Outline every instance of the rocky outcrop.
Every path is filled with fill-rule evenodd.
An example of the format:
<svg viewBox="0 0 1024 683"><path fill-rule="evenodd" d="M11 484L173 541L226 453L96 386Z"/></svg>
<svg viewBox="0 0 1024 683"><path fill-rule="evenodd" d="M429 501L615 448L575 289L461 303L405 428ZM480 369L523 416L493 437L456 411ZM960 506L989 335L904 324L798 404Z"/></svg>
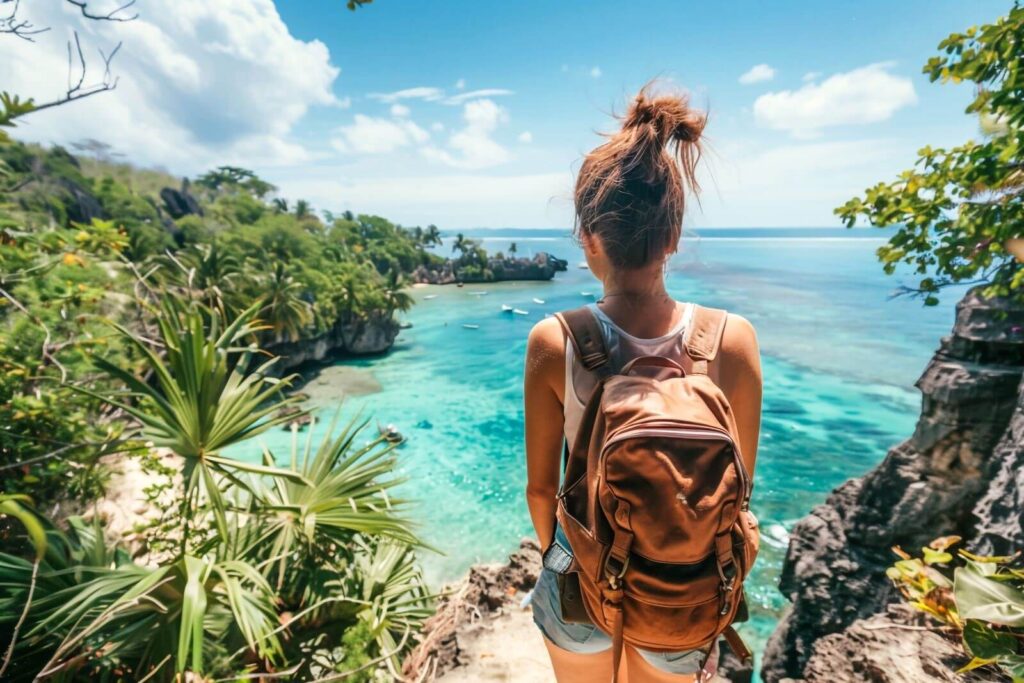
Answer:
<svg viewBox="0 0 1024 683"><path fill-rule="evenodd" d="M959 303L953 333L943 341L917 384L923 395L921 416L912 437L891 450L879 466L862 478L846 482L793 528L779 587L793 604L770 640L764 656L762 678L769 683L808 676L811 657L828 634L839 634L834 642L857 642L850 630L855 622L871 618L897 599L883 572L895 560L890 548L896 544L915 551L939 535L961 534L975 550L1022 544L1019 482L1024 414L1021 380L1024 362L1024 305L1007 300L987 300L974 289Z"/></svg>
<svg viewBox="0 0 1024 683"><path fill-rule="evenodd" d="M461 665L469 664L465 636L477 623L491 615L504 611L517 610L522 597L535 585L541 569L541 552L538 543L531 539L523 539L518 550L512 554L507 564L474 565L463 580L453 586L448 587L438 602L436 613L425 623L420 636L420 642L405 660L403 670L407 680L432 680Z"/></svg>
<svg viewBox="0 0 1024 683"><path fill-rule="evenodd" d="M323 362L335 356L350 355L372 355L384 353L391 348L400 330L398 322L392 317L378 312L367 317L344 323L339 323L326 332L313 338L267 344L266 351L281 358L272 368L277 373L285 373L307 364Z"/></svg>
<svg viewBox="0 0 1024 683"><path fill-rule="evenodd" d="M506 257L501 259L489 258L485 267L461 265L459 260L447 260L436 266L421 265L412 272L411 279L414 283L429 284L441 284L533 280L551 280L557 272L564 272L567 268L567 261L555 257L545 252L540 252L531 259Z"/></svg>
<svg viewBox="0 0 1024 683"><path fill-rule="evenodd" d="M190 193L188 180L184 179L180 190L169 187L164 188L160 190L160 197L168 214L176 220L188 215L203 215L202 207L196 198Z"/></svg>
<svg viewBox="0 0 1024 683"><path fill-rule="evenodd" d="M72 180L65 178L58 178L55 183L60 187L61 202L65 205L67 220L88 226L96 218L104 218L105 214L101 204L93 195L80 185Z"/></svg>
<svg viewBox="0 0 1024 683"><path fill-rule="evenodd" d="M923 614L905 605L892 605L884 612L855 622L842 632L826 636L816 641L803 671L803 680L809 683L917 683L927 681L941 683L992 683L1008 680L997 672L986 670L965 674L955 672L968 661L955 634L935 628Z"/></svg>

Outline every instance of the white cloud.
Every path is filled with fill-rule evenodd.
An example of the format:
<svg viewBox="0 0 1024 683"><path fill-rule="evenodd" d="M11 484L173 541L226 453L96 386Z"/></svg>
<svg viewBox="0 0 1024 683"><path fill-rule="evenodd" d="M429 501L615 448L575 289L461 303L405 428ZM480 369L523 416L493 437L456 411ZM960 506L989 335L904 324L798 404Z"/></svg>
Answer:
<svg viewBox="0 0 1024 683"><path fill-rule="evenodd" d="M445 128L443 123L439 122L433 122L431 125L431 130L438 132L442 132Z"/></svg>
<svg viewBox="0 0 1024 683"><path fill-rule="evenodd" d="M602 77L602 71L597 65L591 68L589 73L591 77L596 79Z"/></svg>
<svg viewBox="0 0 1024 683"><path fill-rule="evenodd" d="M390 107L390 112L392 116L397 117L406 117L410 115L410 108L404 105L396 103Z"/></svg>
<svg viewBox="0 0 1024 683"><path fill-rule="evenodd" d="M506 162L510 157L509 151L493 139L492 135L499 125L508 121L507 112L492 100L480 99L467 102L464 107L463 118L466 123L465 127L453 133L448 140L448 150L430 146L423 149L423 153L426 157L455 167L471 169L490 167Z"/></svg>
<svg viewBox="0 0 1024 683"><path fill-rule="evenodd" d="M496 88L489 88L487 89L482 89L461 93L448 97L443 100L445 104L454 105L458 105L470 100L478 99L488 97L513 95L514 91L506 89Z"/></svg>
<svg viewBox="0 0 1024 683"><path fill-rule="evenodd" d="M821 77L822 73L818 71L812 71L804 74L802 78L803 82L809 82L814 81Z"/></svg>
<svg viewBox="0 0 1024 683"><path fill-rule="evenodd" d="M466 86L466 82L464 78L460 78L456 81L455 85L455 89L461 90L465 88Z"/></svg>
<svg viewBox="0 0 1024 683"><path fill-rule="evenodd" d="M366 97L385 103L394 103L404 99L420 99L428 101L436 101L443 98L444 92L440 88L424 86L418 86L404 89L388 93L371 93Z"/></svg>
<svg viewBox="0 0 1024 683"><path fill-rule="evenodd" d="M53 30L36 36L36 44L11 39L0 41L0 80L6 89L44 102L62 94L67 78L65 42L73 28L80 32L91 68L87 83L100 79L96 47L108 50L120 40L124 44L112 67L120 82L115 90L66 106L30 115L16 131L19 137L48 142L65 143L87 137L103 140L141 164L162 164L192 174L214 163L239 163L251 166L305 162L314 154L289 139L293 128L313 105L346 105L335 97L331 88L340 70L331 64L327 47L319 41L303 41L292 36L270 0L149 0L136 22L118 23L85 21L65 3L22 3L21 16Z"/></svg>
<svg viewBox="0 0 1024 683"><path fill-rule="evenodd" d="M532 143L533 139L531 131L524 131L520 133L517 139L521 143L527 144Z"/></svg>
<svg viewBox="0 0 1024 683"><path fill-rule="evenodd" d="M847 72L833 75L820 83L809 83L796 90L789 90L767 93L757 98L753 109L755 118L760 125L769 128L788 131L798 137L810 137L820 134L821 129L832 126L874 123L888 119L899 109L916 104L917 98L911 79L890 74L891 63L876 63Z"/></svg>
<svg viewBox="0 0 1024 683"><path fill-rule="evenodd" d="M357 113L352 124L340 127L337 131L338 136L331 140L332 146L341 153L354 152L364 154L378 154L391 152L402 147L425 143L429 138L429 133L411 121L401 119L397 120L371 117Z"/></svg>
<svg viewBox="0 0 1024 683"><path fill-rule="evenodd" d="M347 96L336 101L336 106L341 109L347 109L351 108L352 104L352 98Z"/></svg>
<svg viewBox="0 0 1024 683"><path fill-rule="evenodd" d="M752 67L746 72L739 77L739 83L747 85L756 83L770 81L776 76L776 70L767 64L761 63Z"/></svg>

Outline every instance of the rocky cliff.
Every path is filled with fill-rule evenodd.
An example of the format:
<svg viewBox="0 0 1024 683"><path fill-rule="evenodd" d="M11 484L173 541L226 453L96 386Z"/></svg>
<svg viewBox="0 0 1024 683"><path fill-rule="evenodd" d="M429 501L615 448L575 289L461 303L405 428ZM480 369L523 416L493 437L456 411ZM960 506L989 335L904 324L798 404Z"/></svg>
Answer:
<svg viewBox="0 0 1024 683"><path fill-rule="evenodd" d="M444 284L525 280L551 280L557 272L561 272L567 270L567 261L559 259L544 252L540 252L531 259L507 257L503 258L489 258L484 268L477 265L463 265L460 260L449 259L436 266L421 265L411 274L411 280L416 283L431 284Z"/></svg>
<svg viewBox="0 0 1024 683"><path fill-rule="evenodd" d="M847 481L794 527L779 586L793 605L767 644L761 676L769 683L790 679L814 681L906 681L953 680L946 671L950 653L936 655L937 640L914 634L921 642L900 656L914 658L923 675L905 679L901 668L888 671L879 663L905 646L909 634L929 630L927 625L911 628L886 610L898 597L883 574L894 558L890 548L896 544L915 552L938 535L963 535L971 549L985 551L1024 547L1022 493L1024 454L1024 306L1019 302L985 299L974 289L958 304L954 328L935 354L917 384L923 395L921 415L913 436L892 449L880 465L862 478ZM856 660L863 666L844 678Z"/></svg>
<svg viewBox="0 0 1024 683"><path fill-rule="evenodd" d="M334 355L371 355L383 353L391 348L400 330L399 323L392 317L383 313L378 313L351 322L339 323L327 332L315 337L292 342L286 341L267 345L266 351L281 358L273 367L276 373L285 373L306 364L324 361Z"/></svg>

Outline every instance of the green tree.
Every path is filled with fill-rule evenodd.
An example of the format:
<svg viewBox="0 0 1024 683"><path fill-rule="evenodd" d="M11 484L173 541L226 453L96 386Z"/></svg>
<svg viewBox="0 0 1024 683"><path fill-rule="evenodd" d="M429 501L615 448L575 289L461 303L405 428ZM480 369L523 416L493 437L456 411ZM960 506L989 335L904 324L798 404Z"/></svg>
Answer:
<svg viewBox="0 0 1024 683"><path fill-rule="evenodd" d="M265 293L260 311L261 318L269 327L275 341L286 339L290 341L297 341L307 329L313 318L310 304L302 298L304 287L289 274L284 262L276 262L270 275L262 280L262 288Z"/></svg>
<svg viewBox="0 0 1024 683"><path fill-rule="evenodd" d="M1007 15L992 23L950 35L938 45L942 55L931 58L923 69L933 82L974 84L976 94L965 113L979 117L981 141L971 140L950 149L924 147L913 169L903 171L895 182L877 184L835 211L849 227L861 217L878 227L899 226L890 240L877 251L887 273L894 273L900 264L909 264L920 277L918 284L907 290L923 297L927 305L937 304L939 291L947 285L984 283L986 295L1020 295L1024 269L1011 252L1013 248L1024 254L1019 241L1024 233L1024 171L1021 160L1024 149L1024 55L1024 9L1016 3Z"/></svg>

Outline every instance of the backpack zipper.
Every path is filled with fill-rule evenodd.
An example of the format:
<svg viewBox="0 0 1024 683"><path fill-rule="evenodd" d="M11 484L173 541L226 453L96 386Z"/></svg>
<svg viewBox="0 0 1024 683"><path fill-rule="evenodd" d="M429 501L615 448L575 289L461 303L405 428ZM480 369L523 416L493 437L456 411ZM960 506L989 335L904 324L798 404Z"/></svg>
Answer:
<svg viewBox="0 0 1024 683"><path fill-rule="evenodd" d="M732 448L734 464L738 472L742 486L743 495L741 501L741 509L747 509L749 502L750 483L749 478L734 441L728 432L710 427L638 427L625 430L607 440L603 447L601 455L603 459L609 449L618 443L629 439L649 437L660 438L701 438L724 441Z"/></svg>

